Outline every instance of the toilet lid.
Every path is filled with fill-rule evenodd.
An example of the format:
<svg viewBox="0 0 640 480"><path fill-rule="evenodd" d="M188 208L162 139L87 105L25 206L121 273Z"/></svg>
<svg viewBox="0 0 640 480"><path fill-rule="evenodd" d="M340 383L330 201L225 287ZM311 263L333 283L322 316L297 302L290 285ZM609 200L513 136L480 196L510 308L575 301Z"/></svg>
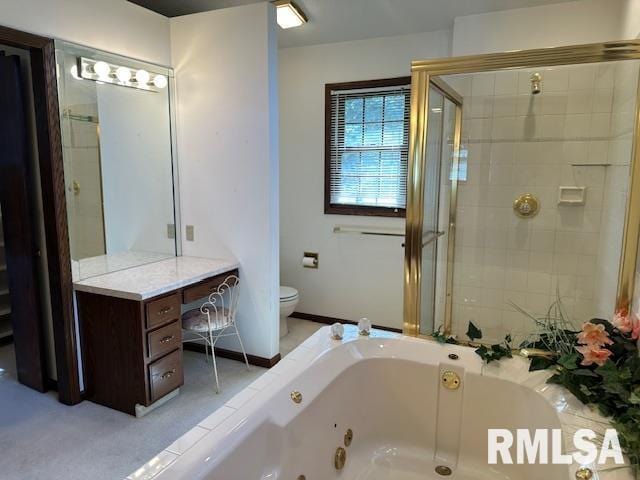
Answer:
<svg viewBox="0 0 640 480"><path fill-rule="evenodd" d="M280 300L288 300L294 298L298 296L298 292L295 288L284 286L280 286Z"/></svg>

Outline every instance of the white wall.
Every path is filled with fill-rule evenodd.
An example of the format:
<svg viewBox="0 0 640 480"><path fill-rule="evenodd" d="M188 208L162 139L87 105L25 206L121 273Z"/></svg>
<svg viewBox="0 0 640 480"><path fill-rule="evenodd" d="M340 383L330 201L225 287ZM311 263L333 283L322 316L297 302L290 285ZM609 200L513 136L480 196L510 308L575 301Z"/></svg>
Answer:
<svg viewBox="0 0 640 480"><path fill-rule="evenodd" d="M622 39L629 39L640 38L640 0L625 0L623 7L623 14Z"/></svg>
<svg viewBox="0 0 640 480"><path fill-rule="evenodd" d="M626 20L627 0L583 0L572 2L459 17L454 20L453 51L454 56L527 49L618 40L624 36L623 25Z"/></svg>
<svg viewBox="0 0 640 480"><path fill-rule="evenodd" d="M167 236L167 224L174 224L174 212L171 133L168 89L153 93L107 84L97 84L97 107L100 124L100 157L106 253L110 254L133 250L158 253L175 254L175 241Z"/></svg>
<svg viewBox="0 0 640 480"><path fill-rule="evenodd" d="M329 83L409 76L411 60L447 56L449 52L450 31L427 33L314 46L280 49L280 131L281 153L280 183L281 283L298 289L301 294L297 312L354 320L367 316L374 324L402 328L403 257L402 238L333 234L333 225L340 224L395 227L404 230L404 221L400 219L335 215L324 215L324 84ZM302 256L305 251L319 252L319 269L302 268Z"/></svg>
<svg viewBox="0 0 640 480"><path fill-rule="evenodd" d="M65 40L155 63L170 65L169 20L165 17L123 0L0 0L0 25L42 35Z"/></svg>
<svg viewBox="0 0 640 480"><path fill-rule="evenodd" d="M182 223L195 226L195 242L183 242L184 255L215 257L232 254L240 261L242 289L239 313L239 326L249 353L270 358L278 353L279 306L278 297L279 266L278 261L278 181L277 56L275 10L270 4L263 3L180 17L171 20L172 55L177 83L177 121ZM229 343L228 348L237 348L235 344Z"/></svg>

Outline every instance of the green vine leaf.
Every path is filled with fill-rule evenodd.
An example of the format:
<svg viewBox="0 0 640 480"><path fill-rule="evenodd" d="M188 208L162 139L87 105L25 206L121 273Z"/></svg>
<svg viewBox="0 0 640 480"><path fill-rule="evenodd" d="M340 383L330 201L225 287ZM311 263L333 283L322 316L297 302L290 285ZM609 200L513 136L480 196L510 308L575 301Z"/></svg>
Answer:
<svg viewBox="0 0 640 480"><path fill-rule="evenodd" d="M564 368L568 370L576 370L578 367L579 353L574 351L572 353L564 355L558 359L557 363Z"/></svg>
<svg viewBox="0 0 640 480"><path fill-rule="evenodd" d="M589 397L593 394L592 393L586 385L580 385L580 391L585 395L588 397Z"/></svg>
<svg viewBox="0 0 640 480"><path fill-rule="evenodd" d="M466 334L468 338L472 341L476 340L477 339L482 339L482 331L477 327L470 321L468 325L468 329Z"/></svg>
<svg viewBox="0 0 640 480"><path fill-rule="evenodd" d="M545 370L556 364L556 362L554 359L545 357L532 357L531 360L529 370L530 372L542 370Z"/></svg>

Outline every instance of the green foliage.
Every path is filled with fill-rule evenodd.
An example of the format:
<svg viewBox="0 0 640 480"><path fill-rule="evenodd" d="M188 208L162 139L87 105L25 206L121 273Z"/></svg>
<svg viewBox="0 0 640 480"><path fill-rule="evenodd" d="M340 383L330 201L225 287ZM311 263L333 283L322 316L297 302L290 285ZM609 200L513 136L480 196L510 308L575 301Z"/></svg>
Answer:
<svg viewBox="0 0 640 480"><path fill-rule="evenodd" d="M474 351L476 352L487 364L504 358L512 358L512 351L511 346L507 344L506 339L505 342L501 344L495 344L488 346L483 345Z"/></svg>
<svg viewBox="0 0 640 480"><path fill-rule="evenodd" d="M487 364L504 358L512 358L512 340L511 335L506 335L504 340L502 343L489 345L482 345L475 350L475 353L479 355ZM469 321L467 336L471 341L484 338L482 332L476 325Z"/></svg>
<svg viewBox="0 0 640 480"><path fill-rule="evenodd" d="M530 360L530 366L529 371L531 372L541 370L545 370L556 364L556 359L549 357L539 356L537 357L532 357Z"/></svg>
<svg viewBox="0 0 640 480"><path fill-rule="evenodd" d="M520 348L537 349L549 354L531 357L529 370L533 371L555 368L555 373L548 379L549 383L562 385L584 403L593 405L605 416L610 418L613 426L617 431L620 442L632 466L636 478L640 479L640 353L637 341L631 338L629 334L620 332L608 320L594 319L589 323L604 326L606 332L613 343L605 347L613 353L603 366L591 365L583 365L584 356L575 349L578 344L577 332L571 323L558 293L556 300L548 310L545 316L537 317L513 303L514 308L532 320L536 328L534 335L522 344ZM476 349L476 353L487 363L507 357L511 357L511 339L508 335L503 343L489 346L483 345ZM472 340L482 337L482 332L470 322L467 335Z"/></svg>
<svg viewBox="0 0 640 480"><path fill-rule="evenodd" d="M468 325L468 329L466 334L470 341L473 341L477 339L482 339L482 334L481 330L477 327L470 321Z"/></svg>
<svg viewBox="0 0 640 480"><path fill-rule="evenodd" d="M636 475L640 475L640 354L636 341L619 331L607 320L593 319L590 323L603 325L613 344L606 347L614 354L603 366L582 366L583 356L575 350L576 338L568 345L572 350L554 359L548 359L543 362L536 360L531 362L530 370L538 370L547 367L555 366L556 372L547 382L562 385L584 403L594 405L603 415L611 418L612 424L617 431L621 445L628 457ZM565 352L569 349L564 347Z"/></svg>
<svg viewBox="0 0 640 480"><path fill-rule="evenodd" d="M640 465L640 357L636 346L635 352L624 347L620 350L626 353L620 356L614 356L602 366L581 367L578 361L582 355L561 357L557 362L558 371L549 379L549 383L559 384L566 388L584 403L595 405L603 415L611 418L613 425L616 429L622 446L636 471ZM628 338L622 342L632 342Z"/></svg>
<svg viewBox="0 0 640 480"><path fill-rule="evenodd" d="M532 336L527 340L521 344L521 348L533 348L555 353L555 354L562 355L571 353L574 349L577 333L570 319L558 290L556 292L556 299L551 305L544 316L537 316L516 304L511 301L511 306L533 322L535 330Z"/></svg>
<svg viewBox="0 0 640 480"><path fill-rule="evenodd" d="M459 342L453 336L444 334L442 331L442 326L439 326L437 330L435 330L432 334L433 339L439 343L442 344L459 344Z"/></svg>

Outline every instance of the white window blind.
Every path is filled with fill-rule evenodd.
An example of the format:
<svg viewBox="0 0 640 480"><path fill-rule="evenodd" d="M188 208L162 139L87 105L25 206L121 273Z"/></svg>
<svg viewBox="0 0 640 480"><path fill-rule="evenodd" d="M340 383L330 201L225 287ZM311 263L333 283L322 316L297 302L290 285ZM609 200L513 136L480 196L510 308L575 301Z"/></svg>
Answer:
<svg viewBox="0 0 640 480"><path fill-rule="evenodd" d="M410 105L410 85L400 86L331 91L330 132L330 205L381 207L403 210L406 206L406 187L408 156Z"/></svg>

